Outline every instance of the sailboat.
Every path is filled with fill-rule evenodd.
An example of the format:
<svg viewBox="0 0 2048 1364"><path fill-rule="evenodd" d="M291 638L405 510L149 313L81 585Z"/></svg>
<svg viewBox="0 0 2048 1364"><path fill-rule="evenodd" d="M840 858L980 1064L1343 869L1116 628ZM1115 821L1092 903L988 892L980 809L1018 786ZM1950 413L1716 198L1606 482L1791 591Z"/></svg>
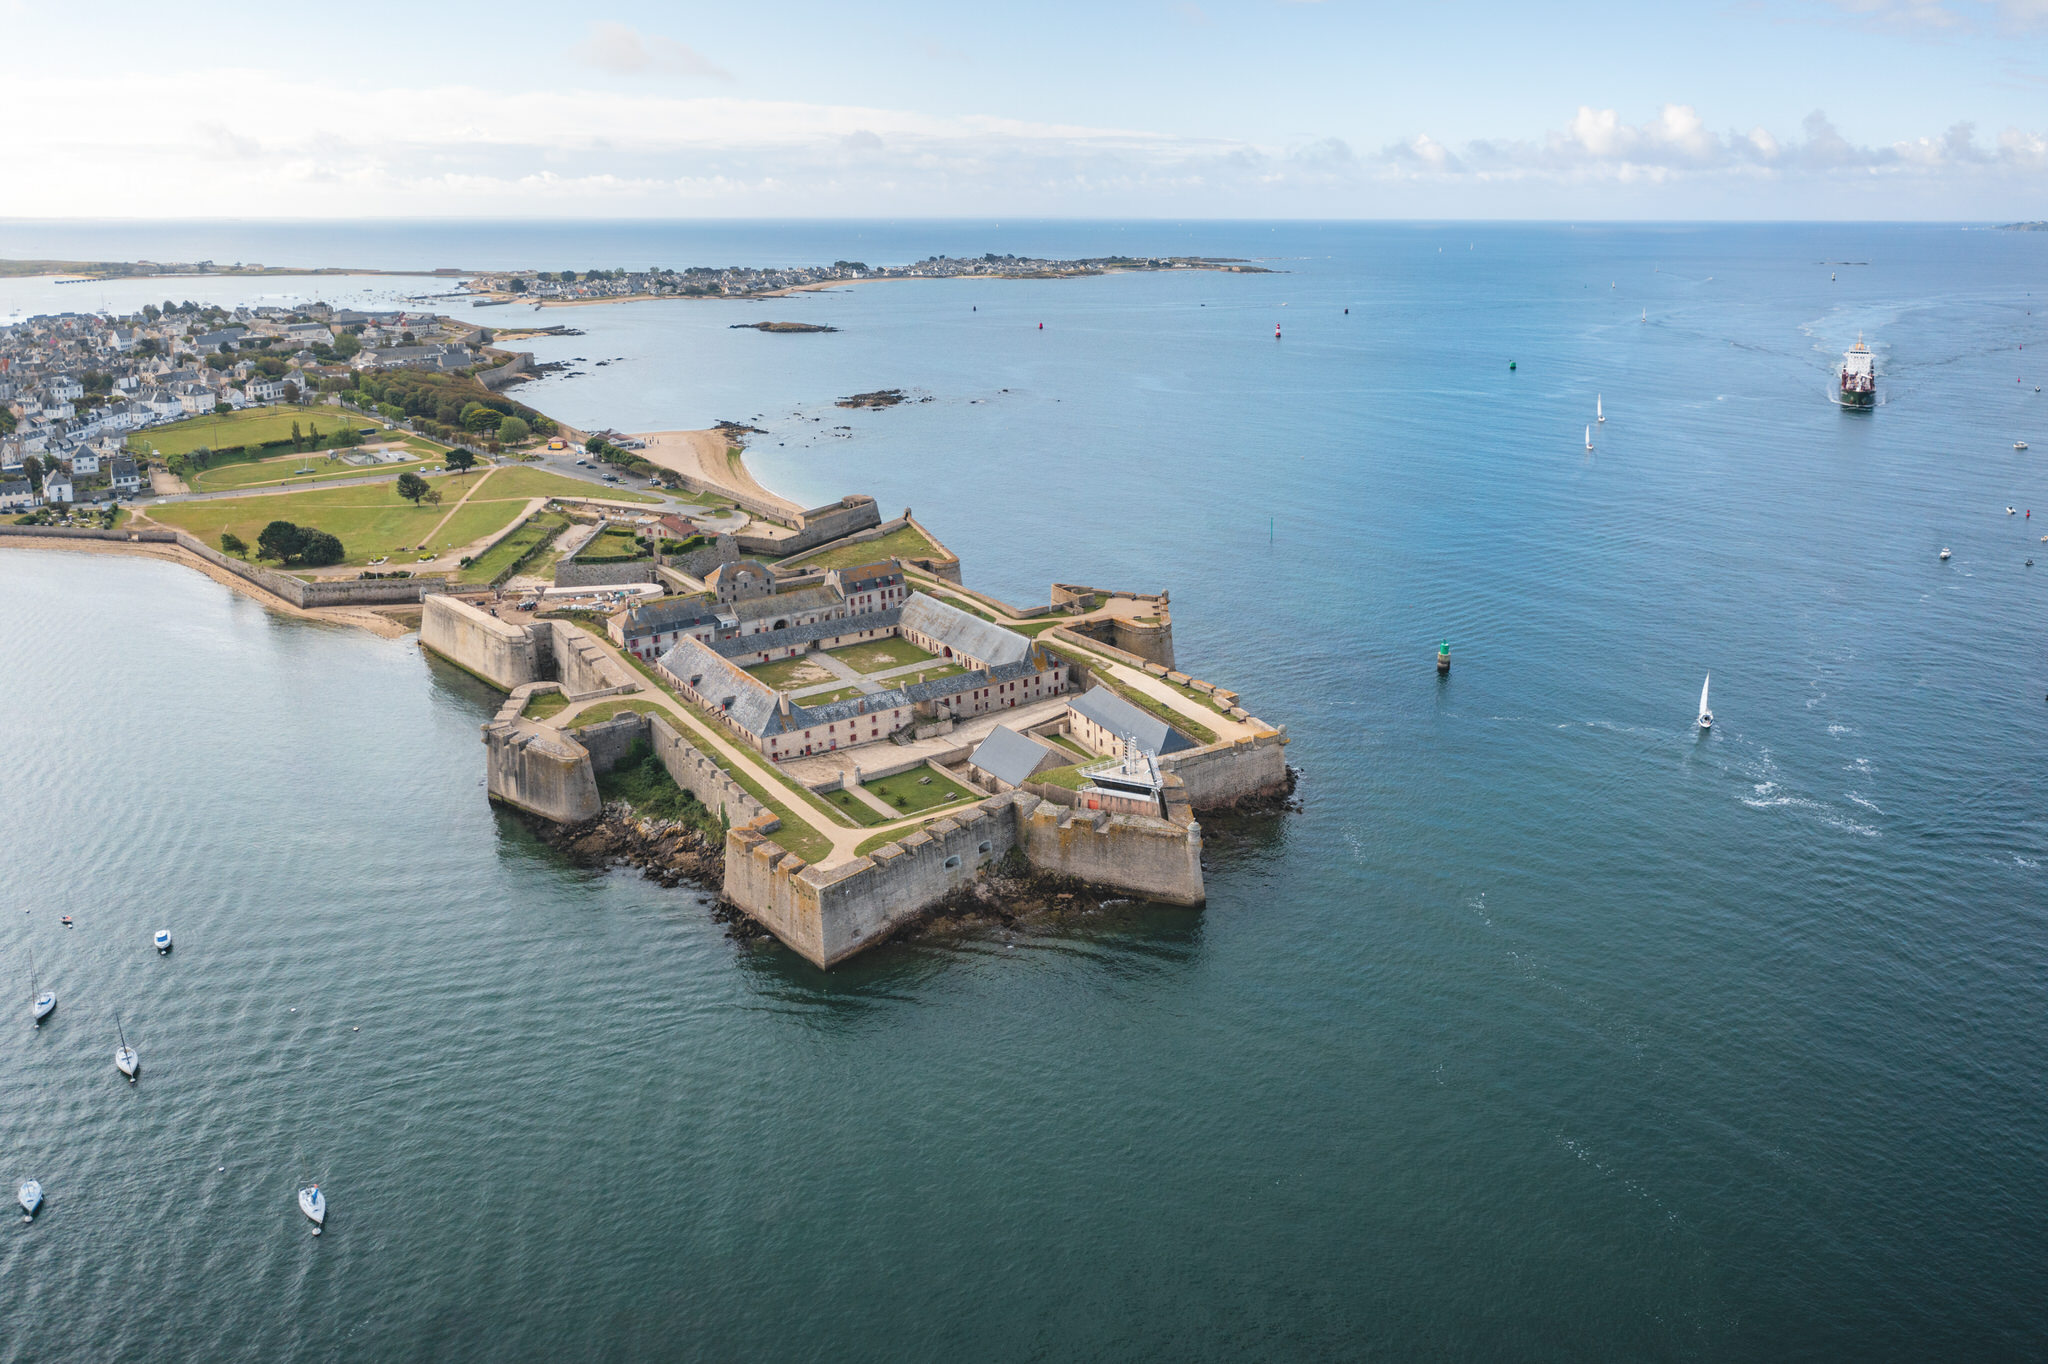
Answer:
<svg viewBox="0 0 2048 1364"><path fill-rule="evenodd" d="M1708 691L1710 680L1710 673L1703 682L1697 721L1698 728L1703 731L1710 730L1713 723L1713 716L1708 703Z"/></svg>
<svg viewBox="0 0 2048 1364"><path fill-rule="evenodd" d="M1602 404L1601 396L1596 393L1596 421L1604 425L1604 410Z"/></svg>
<svg viewBox="0 0 2048 1364"><path fill-rule="evenodd" d="M30 955L31 975L32 1015L33 1022L38 1025L55 1009L56 1001L53 992L38 992L33 961L32 951Z"/></svg>
<svg viewBox="0 0 2048 1364"><path fill-rule="evenodd" d="M1591 438L1591 428L1589 424L1586 429L1585 442L1585 448L1590 452L1594 447Z"/></svg>
<svg viewBox="0 0 2048 1364"><path fill-rule="evenodd" d="M117 1028L120 1038L120 1045L115 1054L114 1061L117 1068L134 1083L139 1071L139 1055L125 1042L125 1033L116 1014Z"/></svg>
<svg viewBox="0 0 2048 1364"><path fill-rule="evenodd" d="M298 1204L304 1215L314 1223L313 1235L321 1235L326 1208L326 1198L316 1183L298 1190Z"/></svg>

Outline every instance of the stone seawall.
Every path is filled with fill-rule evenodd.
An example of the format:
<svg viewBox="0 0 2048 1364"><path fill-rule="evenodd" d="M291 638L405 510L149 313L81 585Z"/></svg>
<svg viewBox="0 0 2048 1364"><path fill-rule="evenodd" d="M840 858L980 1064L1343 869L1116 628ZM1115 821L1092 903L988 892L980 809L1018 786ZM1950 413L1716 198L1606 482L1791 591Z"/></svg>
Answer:
<svg viewBox="0 0 2048 1364"><path fill-rule="evenodd" d="M1200 826L1192 822L1063 809L1021 792L1009 792L939 820L854 862L822 871L768 841L758 829L736 826L727 837L725 896L812 963L826 968L886 938L980 877L1013 848L1042 871L1169 904L1198 905L1204 902Z"/></svg>
<svg viewBox="0 0 2048 1364"><path fill-rule="evenodd" d="M1159 759L1160 771L1181 777L1190 803L1197 810L1213 810L1284 794L1289 788L1284 735L1270 731L1245 738L1166 755Z"/></svg>
<svg viewBox="0 0 2048 1364"><path fill-rule="evenodd" d="M301 609L357 605L407 604L421 601L427 595L445 590L446 578L440 576L379 580L306 580L228 556L184 532L164 530L104 530L89 528L20 526L0 524L0 536L25 536L43 538L162 544L173 544Z"/></svg>
<svg viewBox="0 0 2048 1364"><path fill-rule="evenodd" d="M487 753L487 786L490 797L561 825L575 825L595 817L602 810L589 751L570 737L520 716L529 696L539 691L559 691L559 684L544 682L517 686L494 717L482 726Z"/></svg>
<svg viewBox="0 0 2048 1364"><path fill-rule="evenodd" d="M422 645L498 687L508 691L543 679L546 670L541 648L526 626L504 621L455 598L437 594L425 600L420 631Z"/></svg>
<svg viewBox="0 0 2048 1364"><path fill-rule="evenodd" d="M791 518L777 516L769 519L791 522L796 533L792 536L773 539L740 534L737 538L738 548L744 552L779 559L802 553L877 526L881 519L873 498L853 493L834 503L806 510Z"/></svg>

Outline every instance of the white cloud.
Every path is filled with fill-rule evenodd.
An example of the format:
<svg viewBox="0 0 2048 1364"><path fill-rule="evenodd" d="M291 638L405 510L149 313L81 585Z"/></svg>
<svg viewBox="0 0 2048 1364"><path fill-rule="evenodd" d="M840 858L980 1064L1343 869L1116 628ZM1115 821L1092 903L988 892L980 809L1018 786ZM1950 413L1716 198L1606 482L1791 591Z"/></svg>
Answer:
<svg viewBox="0 0 2048 1364"><path fill-rule="evenodd" d="M644 35L624 24L607 21L594 23L589 38L573 50L573 55L583 64L615 74L634 75L673 75L731 81L733 76L681 42L658 35Z"/></svg>
<svg viewBox="0 0 2048 1364"><path fill-rule="evenodd" d="M1832 7L1861 22L1877 21L1898 26L1970 32L1992 29L2012 33L2048 28L2048 0L1828 0Z"/></svg>

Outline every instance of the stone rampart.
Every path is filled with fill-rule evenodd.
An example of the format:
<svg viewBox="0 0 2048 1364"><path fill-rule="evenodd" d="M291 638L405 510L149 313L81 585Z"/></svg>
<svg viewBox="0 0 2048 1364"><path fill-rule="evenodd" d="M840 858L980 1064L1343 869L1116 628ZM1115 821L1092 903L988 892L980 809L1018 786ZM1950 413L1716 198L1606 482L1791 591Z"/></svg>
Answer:
<svg viewBox="0 0 2048 1364"><path fill-rule="evenodd" d="M599 587L649 583L656 581L655 564L649 560L608 564L562 561L555 566L553 582L556 587Z"/></svg>
<svg viewBox="0 0 2048 1364"><path fill-rule="evenodd" d="M646 717L636 712L625 712L609 720L571 728L565 733L587 752L593 774L601 775L612 771L647 731Z"/></svg>
<svg viewBox="0 0 2048 1364"><path fill-rule="evenodd" d="M1189 802L1197 811L1230 807L1246 800L1271 796L1285 791L1287 784L1286 737L1271 729L1253 736L1162 756L1159 760L1160 771L1181 777Z"/></svg>
<svg viewBox="0 0 2048 1364"><path fill-rule="evenodd" d="M727 839L725 895L812 963L826 968L885 938L979 876L1015 847L1042 870L1169 904L1199 905L1205 898L1200 861L1201 835L1197 823L1062 808L1016 791L994 797L919 829L855 862L821 870L767 841L758 828L734 826Z"/></svg>
<svg viewBox="0 0 2048 1364"><path fill-rule="evenodd" d="M549 632L556 677L570 695L579 697L595 694L612 694L640 689L640 679L572 622L557 620L537 621L531 628L537 632Z"/></svg>
<svg viewBox="0 0 2048 1364"><path fill-rule="evenodd" d="M1018 842L1032 865L1097 886L1123 890L1147 900L1189 906L1205 903L1205 889L1200 860L1202 841L1199 825L1143 816L1062 808L1034 800L1029 813L1020 813Z"/></svg>
<svg viewBox="0 0 2048 1364"><path fill-rule="evenodd" d="M708 756L688 741L664 716L648 716L648 734L653 751L680 788L691 793L715 815L722 817L732 828L750 824L760 833L769 833L780 827L779 821Z"/></svg>
<svg viewBox="0 0 2048 1364"><path fill-rule="evenodd" d="M422 645L496 686L509 691L543 678L545 670L541 649L526 627L499 619L454 597L436 595L426 598L420 631Z"/></svg>
<svg viewBox="0 0 2048 1364"><path fill-rule="evenodd" d="M555 683L540 683L517 686L494 718L482 726L487 753L487 787L491 798L560 824L573 825L595 817L601 809L590 753L574 739L520 716L529 696L540 690L560 690Z"/></svg>
<svg viewBox="0 0 2048 1364"><path fill-rule="evenodd" d="M737 538L738 547L744 552L779 559L800 554L878 526L881 519L873 498L853 493L836 502L801 512L792 517L777 516L769 519L788 522L796 532L790 536L775 538L749 536L742 532Z"/></svg>

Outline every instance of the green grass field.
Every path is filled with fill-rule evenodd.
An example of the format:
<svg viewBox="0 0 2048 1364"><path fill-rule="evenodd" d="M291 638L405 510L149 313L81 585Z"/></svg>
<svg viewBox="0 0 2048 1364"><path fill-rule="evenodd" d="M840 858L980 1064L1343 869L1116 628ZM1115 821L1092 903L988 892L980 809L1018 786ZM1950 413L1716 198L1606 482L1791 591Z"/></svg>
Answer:
<svg viewBox="0 0 2048 1364"><path fill-rule="evenodd" d="M879 538L833 549L801 560L801 566L804 570L853 567L886 558L933 557L940 553L928 538L907 525Z"/></svg>
<svg viewBox="0 0 2048 1364"><path fill-rule="evenodd" d="M598 487L580 479L574 479L542 470L522 467L500 469L489 492L494 496L594 497L612 501L649 504L658 503L661 499L629 491Z"/></svg>
<svg viewBox="0 0 2048 1364"><path fill-rule="evenodd" d="M1029 777L1030 781L1070 790L1077 790L1087 782L1080 774L1080 764L1054 768L1039 772Z"/></svg>
<svg viewBox="0 0 2048 1364"><path fill-rule="evenodd" d="M825 797L827 803L836 807L862 827L872 827L889 821L887 817L882 815L865 802L843 790L828 793Z"/></svg>
<svg viewBox="0 0 2048 1364"><path fill-rule="evenodd" d="M818 685L833 679L834 675L808 658L807 654L795 657L776 660L747 669L748 674L767 686L782 690L804 685Z"/></svg>
<svg viewBox="0 0 2048 1364"><path fill-rule="evenodd" d="M621 713L634 712L651 715L659 714L672 719L667 709L658 702L627 697L600 702L578 713L572 722L578 727L600 723L614 718Z"/></svg>
<svg viewBox="0 0 2048 1364"><path fill-rule="evenodd" d="M203 447L217 450L289 439L295 421L303 435L316 425L323 434L330 436L347 426L383 428L383 422L329 405L255 407L223 415L198 416L148 429L129 437L133 447L153 450L159 457L185 453Z"/></svg>
<svg viewBox="0 0 2048 1364"><path fill-rule="evenodd" d="M416 505L398 497L395 482L163 505L151 510L155 520L184 529L211 546L227 530L253 545L264 524L280 519L325 530L341 539L346 553L343 564L359 566L374 558L390 556L392 568L406 567L420 558L414 547L447 516L449 520L433 538L431 553L460 547L497 532L522 511L530 497L552 494L552 486L572 481L526 469L498 470L476 496L449 517L450 509L487 474L435 475L426 481L443 495L441 505Z"/></svg>
<svg viewBox="0 0 2048 1364"><path fill-rule="evenodd" d="M829 651L830 656L864 674L934 659L934 655L901 638L887 638L860 643Z"/></svg>
<svg viewBox="0 0 2048 1364"><path fill-rule="evenodd" d="M831 702L850 698L862 694L860 687L849 685L828 691L806 696L796 700L795 704L810 707L821 706Z"/></svg>
<svg viewBox="0 0 2048 1364"><path fill-rule="evenodd" d="M904 815L913 815L945 805L975 798L973 793L925 765L903 773L864 784L867 791Z"/></svg>
<svg viewBox="0 0 2048 1364"><path fill-rule="evenodd" d="M194 492L216 492L258 487L302 486L339 479L391 475L410 470L417 472L430 462L421 456L403 463L374 465L359 465L346 462L339 453L315 452L213 465L187 480ZM296 472L302 468L315 471L302 477Z"/></svg>
<svg viewBox="0 0 2048 1364"><path fill-rule="evenodd" d="M538 720L546 719L564 710L569 703L566 694L558 692L538 693L530 695L521 713L523 717Z"/></svg>
<svg viewBox="0 0 2048 1364"><path fill-rule="evenodd" d="M456 575L457 581L465 583L489 583L511 566L535 544L550 532L566 525L567 519L557 514L541 510L478 558L469 568L461 570ZM531 564L529 569L537 569L538 564Z"/></svg>

